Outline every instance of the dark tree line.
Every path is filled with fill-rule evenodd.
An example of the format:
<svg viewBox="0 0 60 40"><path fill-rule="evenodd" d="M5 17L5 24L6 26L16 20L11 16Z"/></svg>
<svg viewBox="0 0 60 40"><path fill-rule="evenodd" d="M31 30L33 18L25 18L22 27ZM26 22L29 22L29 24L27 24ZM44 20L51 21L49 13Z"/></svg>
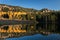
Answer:
<svg viewBox="0 0 60 40"><path fill-rule="evenodd" d="M47 11L47 15L42 14L44 15L38 14L36 16L36 20L40 23L36 26L38 26L37 28L42 28L43 30L43 27L46 31L46 24L47 26L47 30L53 32L60 32L60 12L50 12L48 13ZM48 14L49 14L49 15L48 16ZM40 25L41 26L39 26L39 25Z"/></svg>

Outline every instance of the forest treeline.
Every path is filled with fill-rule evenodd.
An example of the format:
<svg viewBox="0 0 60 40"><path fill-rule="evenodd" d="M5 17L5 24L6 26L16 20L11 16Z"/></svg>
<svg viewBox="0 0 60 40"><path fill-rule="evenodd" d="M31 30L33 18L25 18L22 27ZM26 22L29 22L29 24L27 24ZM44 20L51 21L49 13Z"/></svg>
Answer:
<svg viewBox="0 0 60 40"><path fill-rule="evenodd" d="M23 19L29 20L27 19L31 20L31 17L33 17L33 19L39 23L40 27L37 25L36 29L40 29L38 28L43 29L47 29L48 31L55 32L60 32L60 11L58 10L59 11L51 10L50 10L46 8L39 10L34 9L30 8L25 8L17 6L6 5L4 4L0 4L0 8L1 10L0 11L6 12L10 11L14 12L26 12L28 14L26 15L21 15L22 19L25 20ZM5 17L3 18L9 18L8 14L6 14L1 16ZM31 14L32 15L29 14L30 12ZM17 14L18 14L19 13L17 13ZM29 15L31 16L28 16ZM16 18L16 17L15 16L15 18ZM30 18L27 18L28 17Z"/></svg>

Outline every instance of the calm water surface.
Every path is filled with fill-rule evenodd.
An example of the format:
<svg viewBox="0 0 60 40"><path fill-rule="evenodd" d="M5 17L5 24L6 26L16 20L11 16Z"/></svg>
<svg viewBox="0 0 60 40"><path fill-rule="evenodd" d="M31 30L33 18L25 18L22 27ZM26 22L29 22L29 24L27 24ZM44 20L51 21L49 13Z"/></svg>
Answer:
<svg viewBox="0 0 60 40"><path fill-rule="evenodd" d="M60 40L60 34L54 33L57 31L55 29L57 28L53 29L53 30L54 31L50 31L51 29L47 30L49 29L47 27L51 28L51 27L55 26L53 27L59 27L55 24L36 24L38 25L34 24L21 24L17 25L4 25L0 27L0 29L3 28L1 29L5 28L5 29L4 30L8 30L9 27L10 28L11 27L14 31L14 28L17 30L23 30L21 31L25 30L26 31L24 35L24 32L22 37L22 32L21 34L15 34L17 35L14 34L15 37L16 35L19 36L20 35L20 37L16 37L12 38L14 37L8 38L4 38L7 40ZM40 32L41 30L45 31L44 30L47 32L50 32L48 31L53 32L55 32L47 35L44 34L44 35L41 33ZM0 33L1 36L8 36L10 34L5 35L5 32L4 34ZM6 27L8 28L6 29L5 27ZM16 28L17 28L18 29L16 29ZM36 32L37 32L37 33L36 34ZM11 32L11 34L12 34L12 33Z"/></svg>
<svg viewBox="0 0 60 40"><path fill-rule="evenodd" d="M47 36L46 36L39 34L35 34L37 35L27 36L16 38L9 38L5 40L60 40L60 34L51 34Z"/></svg>

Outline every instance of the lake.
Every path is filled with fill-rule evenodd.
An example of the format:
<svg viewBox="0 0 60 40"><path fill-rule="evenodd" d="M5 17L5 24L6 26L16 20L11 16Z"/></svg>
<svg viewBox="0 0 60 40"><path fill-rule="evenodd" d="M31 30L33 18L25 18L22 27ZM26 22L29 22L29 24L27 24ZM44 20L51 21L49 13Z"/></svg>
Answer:
<svg viewBox="0 0 60 40"><path fill-rule="evenodd" d="M35 34L37 35L27 36L15 38L8 38L5 40L60 40L60 34L51 34L47 36L46 36L39 34Z"/></svg>
<svg viewBox="0 0 60 40"><path fill-rule="evenodd" d="M37 24L33 23L35 24L22 24L8 25L1 25L0 28L0 38L2 38L5 40L60 40L60 29L59 31L56 29L59 29L59 25L58 27L57 24L53 23L54 24L46 23L48 24L43 23L39 24L41 23ZM1 39L1 40L2 40L3 39Z"/></svg>

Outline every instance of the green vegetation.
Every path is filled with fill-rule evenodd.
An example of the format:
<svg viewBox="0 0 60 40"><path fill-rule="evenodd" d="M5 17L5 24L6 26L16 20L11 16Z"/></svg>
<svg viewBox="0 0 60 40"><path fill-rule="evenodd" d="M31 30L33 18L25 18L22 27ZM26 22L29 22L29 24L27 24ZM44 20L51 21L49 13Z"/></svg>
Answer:
<svg viewBox="0 0 60 40"><path fill-rule="evenodd" d="M25 8L17 6L6 5L2 5L2 6L6 6L7 7L3 7L1 11L5 11L6 12L10 11L17 12L26 12L28 14L26 15L21 15L17 16L19 17L18 19L16 14L15 17L12 19L16 18L17 19L27 20L31 20L39 22L40 27L36 27L36 29L41 29L42 30L43 29L47 31L47 30L51 32L60 32L60 11L49 10L45 8L41 10L38 10L30 8ZM4 16L2 17L8 18L10 17L6 14L5 14L1 16ZM10 7L11 9L12 10L9 9ZM12 16L14 16L13 14ZM0 3L0 5L1 5L1 4ZM0 22L0 24L1 24L1 23Z"/></svg>
<svg viewBox="0 0 60 40"><path fill-rule="evenodd" d="M5 14L1 16L4 18L9 18L8 14Z"/></svg>
<svg viewBox="0 0 60 40"><path fill-rule="evenodd" d="M42 27L40 27L40 28L46 31L53 32L58 32L59 34L60 30L60 11L54 11L52 12L43 12L47 14L43 15L45 14L37 14L36 16L36 20L39 22L40 26L41 26L42 23ZM39 28L39 27L38 27L38 28Z"/></svg>

